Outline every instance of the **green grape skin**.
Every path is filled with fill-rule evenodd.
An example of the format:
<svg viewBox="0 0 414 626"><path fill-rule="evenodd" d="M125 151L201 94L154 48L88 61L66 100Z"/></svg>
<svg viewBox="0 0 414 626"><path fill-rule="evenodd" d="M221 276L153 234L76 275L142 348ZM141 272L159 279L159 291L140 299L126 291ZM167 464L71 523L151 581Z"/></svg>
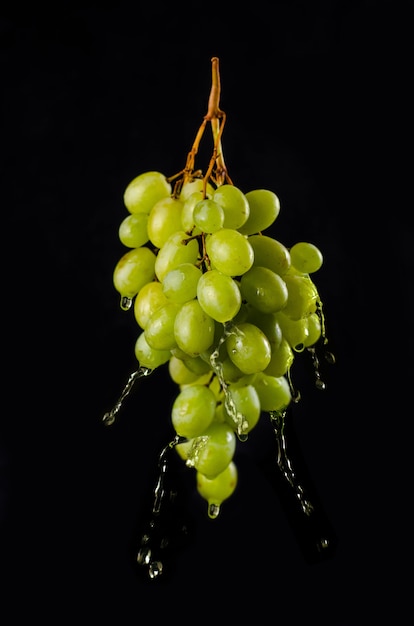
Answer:
<svg viewBox="0 0 414 626"><path fill-rule="evenodd" d="M249 305L247 308L247 316L245 320L259 327L264 332L270 343L272 352L280 346L282 339L282 332L276 312L264 313L254 307Z"/></svg>
<svg viewBox="0 0 414 626"><path fill-rule="evenodd" d="M203 200L203 193L200 191L196 191L187 197L184 201L181 216L181 227L185 232L194 236L200 235L202 231L200 228L196 227L194 219L194 211L195 207L199 202Z"/></svg>
<svg viewBox="0 0 414 626"><path fill-rule="evenodd" d="M168 364L168 369L170 377L176 384L180 386L194 383L199 380L200 376L196 373L190 370L186 365L185 361L171 354Z"/></svg>
<svg viewBox="0 0 414 626"><path fill-rule="evenodd" d="M245 384L236 386L230 385L228 392L233 403L236 411L242 421L242 433L247 434L256 426L260 418L261 412L261 408L260 399L256 389L252 384ZM236 433L239 428L239 424L234 420L234 416L231 415L224 404L222 404L224 418Z"/></svg>
<svg viewBox="0 0 414 626"><path fill-rule="evenodd" d="M213 421L203 434L195 438L189 440L190 445L185 448L182 452L185 456L187 465L194 468L208 478L212 479L222 472L233 459L236 448L236 435L232 428L226 423Z"/></svg>
<svg viewBox="0 0 414 626"><path fill-rule="evenodd" d="M130 213L149 213L153 205L161 199L170 196L172 188L166 177L162 173L155 171L149 171L140 174L132 180L125 189L123 198L125 206Z"/></svg>
<svg viewBox="0 0 414 626"><path fill-rule="evenodd" d="M186 367L191 371L195 373L200 376L210 372L211 374L211 365L207 362L200 356L191 357L184 353L183 354L182 360L184 360Z"/></svg>
<svg viewBox="0 0 414 626"><path fill-rule="evenodd" d="M145 284L153 280L155 276L155 268L156 256L153 251L144 246L139 248L131 249L121 257L115 267L113 274L113 282L116 290L120 293L122 297L133 298Z"/></svg>
<svg viewBox="0 0 414 626"><path fill-rule="evenodd" d="M155 265L155 273L159 281L163 281L167 273L181 264L186 263L196 264L199 256L199 249L197 240L192 238L183 231L177 231L168 238L156 256Z"/></svg>
<svg viewBox="0 0 414 626"><path fill-rule="evenodd" d="M225 341L228 354L233 363L245 374L252 374L263 371L269 365L271 358L271 345L265 334L256 326L248 322L240 323L230 334Z"/></svg>
<svg viewBox="0 0 414 626"><path fill-rule="evenodd" d="M317 304L319 297L317 289L315 285L308 275L304 275L289 273L284 276L288 291L288 297L287 302L282 312L293 320L298 320L311 314L316 312Z"/></svg>
<svg viewBox="0 0 414 626"><path fill-rule="evenodd" d="M175 430L178 435L189 439L203 435L214 419L216 407L216 399L214 394L209 387L199 384L194 384L183 387L176 397L172 405L171 418L172 424Z"/></svg>
<svg viewBox="0 0 414 626"><path fill-rule="evenodd" d="M223 228L206 237L206 251L213 269L216 269L223 273L233 277L242 275L252 267L254 260L254 252L247 238L236 230L228 228Z"/></svg>
<svg viewBox="0 0 414 626"><path fill-rule="evenodd" d="M167 303L158 308L150 317L144 331L147 342L152 348L159 350L170 350L176 346L174 327L176 316L182 305L172 302L167 302Z"/></svg>
<svg viewBox="0 0 414 626"><path fill-rule="evenodd" d="M215 232L223 227L224 223L224 212L222 207L218 203L211 199L204 199L197 203L194 208L193 213L194 224L198 228L200 232L211 233Z"/></svg>
<svg viewBox="0 0 414 626"><path fill-rule="evenodd" d="M198 282L197 287L197 295L198 301L205 312L216 321L223 323L232 319L236 316L240 309L242 299L239 287L232 277L213 269L203 273Z"/></svg>
<svg viewBox="0 0 414 626"><path fill-rule="evenodd" d="M273 348L270 361L267 367L263 371L265 374L276 377L281 377L288 373L294 361L295 354L291 346L285 337L282 337L279 347Z"/></svg>
<svg viewBox="0 0 414 626"><path fill-rule="evenodd" d="M246 197L250 209L248 218L245 223L238 228L239 232L246 235L262 232L274 223L280 212L280 202L278 196L272 191L264 189L255 189L246 193Z"/></svg>
<svg viewBox="0 0 414 626"><path fill-rule="evenodd" d="M238 229L244 225L250 214L250 207L245 195L238 187L230 184L223 184L217 188L212 197L212 199L222 207L224 215L224 228L231 229Z"/></svg>
<svg viewBox="0 0 414 626"><path fill-rule="evenodd" d="M142 331L138 337L135 346L135 356L141 366L153 370L168 362L170 358L171 354L169 350L158 350L154 349L147 343L144 331Z"/></svg>
<svg viewBox="0 0 414 626"><path fill-rule="evenodd" d="M257 235L252 235L247 238L254 252L254 264L260 266L266 267L283 277L290 269L291 265L290 253L287 247L277 240L266 235Z"/></svg>
<svg viewBox="0 0 414 626"><path fill-rule="evenodd" d="M270 313L279 311L285 307L288 299L288 290L285 282L281 276L268 268L254 264L252 268L242 275L240 281L240 289L242 297L251 305L263 313Z"/></svg>
<svg viewBox="0 0 414 626"><path fill-rule="evenodd" d="M174 326L174 336L178 347L189 356L196 357L208 349L213 344L215 333L215 321L208 315L204 312L197 299L186 302L182 305L176 316Z"/></svg>
<svg viewBox="0 0 414 626"><path fill-rule="evenodd" d="M162 289L165 296L170 300L181 304L193 299L197 296L197 286L202 274L201 269L192 263L182 263L167 273L164 277L162 285Z"/></svg>
<svg viewBox="0 0 414 626"><path fill-rule="evenodd" d="M168 300L163 291L163 284L156 280L146 283L139 291L134 301L134 316L139 326L143 329L145 329L149 319L156 310L168 302Z"/></svg>
<svg viewBox="0 0 414 626"><path fill-rule="evenodd" d="M316 344L319 340L322 334L322 327L320 319L318 313L312 313L305 318L307 323L308 331L308 335L304 342L305 349Z"/></svg>
<svg viewBox="0 0 414 626"><path fill-rule="evenodd" d="M278 315L278 319L283 335L295 352L302 352L305 347L307 338L309 337L309 330L307 317L303 317L298 319L292 319L286 315L281 311Z"/></svg>
<svg viewBox="0 0 414 626"><path fill-rule="evenodd" d="M149 239L156 248L161 248L169 237L177 231L181 230L181 215L183 204L179 199L172 197L168 197L160 200L152 207L149 213L148 218L147 228Z"/></svg>
<svg viewBox="0 0 414 626"><path fill-rule="evenodd" d="M204 180L200 178L196 178L191 181L186 181L182 186L180 192L179 198L184 202L193 194L197 193L199 199L203 199ZM206 186L206 198L211 197L214 193L215 189L211 183L207 181Z"/></svg>
<svg viewBox="0 0 414 626"><path fill-rule="evenodd" d="M207 501L208 505L208 516L212 519L216 518L220 510L221 504L233 495L238 484L238 471L234 461L231 461L225 469L212 479L208 478L200 472L196 472L196 487L198 492L203 499Z"/></svg>
<svg viewBox="0 0 414 626"><path fill-rule="evenodd" d="M296 242L290 249L291 264L300 272L307 274L314 273L320 269L323 263L323 255L319 248L310 242Z"/></svg>
<svg viewBox="0 0 414 626"><path fill-rule="evenodd" d="M148 214L143 213L128 214L122 221L118 231L119 239L123 245L129 248L138 248L146 244L149 240L147 227L148 219Z"/></svg>
<svg viewBox="0 0 414 626"><path fill-rule="evenodd" d="M260 372L255 377L252 383L257 391L260 401L261 409L266 412L271 411L281 411L287 408L292 400L291 390L288 381L284 376L276 377Z"/></svg>

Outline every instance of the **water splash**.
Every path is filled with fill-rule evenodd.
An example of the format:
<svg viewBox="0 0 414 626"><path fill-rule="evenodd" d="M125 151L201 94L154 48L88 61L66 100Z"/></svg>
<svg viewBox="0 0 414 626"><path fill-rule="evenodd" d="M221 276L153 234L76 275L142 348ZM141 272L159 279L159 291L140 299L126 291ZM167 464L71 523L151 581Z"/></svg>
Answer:
<svg viewBox="0 0 414 626"><path fill-rule="evenodd" d="M321 376L320 360L318 355L318 351L323 345L323 355L326 361L331 365L335 364L336 360L334 354L326 348L328 341L326 330L326 323L321 300L318 299L316 312L319 318L321 326L321 336L319 341L314 345L307 348L307 350L311 357L315 376L315 385L318 390L326 390L326 385Z"/></svg>
<svg viewBox="0 0 414 626"><path fill-rule="evenodd" d="M308 516L313 512L314 508L312 504L305 495L304 489L297 479L297 478L287 451L285 432L285 422L287 414L287 410L281 411L270 411L269 414L276 439L278 449L277 458L277 464L284 477L292 489L300 505L303 512Z"/></svg>
<svg viewBox="0 0 414 626"><path fill-rule="evenodd" d="M220 348L225 341L230 335L240 333L236 325L233 322L229 321L223 324L223 333L218 343L210 356L210 363L218 379L224 394L224 403L225 409L236 426L236 435L241 442L245 442L248 438L248 422L243 414L237 410L235 403L229 391L228 385L223 374L223 364L220 360Z"/></svg>
<svg viewBox="0 0 414 626"><path fill-rule="evenodd" d="M134 385L137 380L143 377L148 376L155 370L140 366L139 368L130 375L126 384L118 400L114 406L109 412L105 413L102 419L103 423L107 426L112 425L115 421L116 417L121 409L126 398L131 392Z"/></svg>

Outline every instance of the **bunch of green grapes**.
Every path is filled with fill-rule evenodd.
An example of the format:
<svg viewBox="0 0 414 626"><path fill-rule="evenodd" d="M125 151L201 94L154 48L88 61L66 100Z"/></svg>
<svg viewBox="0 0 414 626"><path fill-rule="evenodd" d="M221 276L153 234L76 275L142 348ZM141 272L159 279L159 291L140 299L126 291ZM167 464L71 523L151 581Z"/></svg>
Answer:
<svg viewBox="0 0 414 626"><path fill-rule="evenodd" d="M289 247L267 234L280 213L279 197L269 189L255 189L244 192L228 178L221 179L188 169L171 178L158 171L146 171L135 177L125 189L124 203L128 213L119 226L119 239L128 251L118 260L112 278L124 310L132 309L138 328L135 355L140 367L150 372L167 364L170 376L177 386L177 394L172 404L170 420L177 435L176 451L186 465L195 472L197 491L208 503L208 515L214 519L219 513L221 504L234 493L237 485L236 446L246 440L263 413L283 413L296 398L290 376L291 367L297 355L316 344L324 333L321 299L311 276L322 267L322 252L313 243L300 241Z"/></svg>

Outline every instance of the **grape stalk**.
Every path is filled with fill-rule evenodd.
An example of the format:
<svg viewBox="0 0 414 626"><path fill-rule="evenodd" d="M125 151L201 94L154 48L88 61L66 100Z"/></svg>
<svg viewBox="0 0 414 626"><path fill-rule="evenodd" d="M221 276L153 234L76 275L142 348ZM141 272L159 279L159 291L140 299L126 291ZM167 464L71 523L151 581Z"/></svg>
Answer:
<svg viewBox="0 0 414 626"><path fill-rule="evenodd" d="M170 176L158 171L142 171L125 188L123 199L127 214L119 226L119 239L127 249L114 267L113 284L119 295L121 310L132 311L137 325L137 337L133 352L139 365L129 378L117 402L103 417L104 425L112 425L136 382L165 366L178 390L172 405L170 420L176 435L161 451L158 462L159 478L154 489L154 499L147 525L141 535L136 561L150 579L156 580L164 575L167 554L172 542L171 513L177 498L177 487L171 473L172 458L193 473L198 494L206 503L207 516L213 520L218 517L226 500L235 493L238 483L236 448L246 443L260 419L269 418L276 440L275 467L298 503L303 516L312 517L315 509L298 477L288 453L285 423L291 407L301 399L292 382L292 366L300 354L309 353L314 370L316 388L325 389L321 374L320 355L333 364L336 358L329 350L322 302L313 276L323 264L323 252L312 242L299 241L288 247L267 233L280 214L280 199L274 191L261 188L245 191L230 178L224 158L222 139L227 116L220 106L220 84L219 58L211 59L212 82L207 111L197 132L182 169ZM212 153L204 173L196 162L201 141L208 125L212 130L213 144ZM318 549L322 550L330 545L327 536L318 536ZM181 522L176 525L179 534L186 535L187 525Z"/></svg>

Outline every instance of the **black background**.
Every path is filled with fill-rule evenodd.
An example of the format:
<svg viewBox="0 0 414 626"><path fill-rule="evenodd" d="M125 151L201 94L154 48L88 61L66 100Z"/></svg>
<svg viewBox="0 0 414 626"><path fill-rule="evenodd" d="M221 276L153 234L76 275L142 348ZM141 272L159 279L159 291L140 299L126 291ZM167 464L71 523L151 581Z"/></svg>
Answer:
<svg viewBox="0 0 414 626"><path fill-rule="evenodd" d="M403 193L411 178L408 101L411 78L407 3L380 1L256 2L252 5L118 2L67 2L48 7L17 2L1 10L2 174L3 405L1 413L1 490L3 583L1 605L13 609L3 625L20 622L21 613L54 625L83 618L91 623L136 624L140 621L293 626L307 622L327 626L363 626L383 620L402 625L409 607L408 586L411 566L410 481L412 335L410 331L413 230L411 224L412 193ZM121 311L112 282L113 266L125 250L118 240L118 226L126 214L121 197L128 182L142 171L157 169L169 176L181 170L207 108L213 56L219 56L222 83L221 106L228 116L223 138L224 157L233 182L245 192L257 186L272 189L281 197L281 214L269 233L288 246L302 239L314 242L324 253L324 265L315 277L326 310L328 339L338 362L322 368L327 391L316 391L307 359L299 359L293 375L303 395L292 416L300 474L319 504L336 549L326 559L310 562L296 533L293 514L264 467L275 446L268 425L260 423L238 454L239 487L213 522L189 481L188 503L193 524L189 542L180 549L164 582L143 581L133 564L138 527L147 514L159 451L172 437L169 413L176 390L163 369L137 385L112 428L102 426L102 415L113 406L136 363L133 348L138 329L132 315ZM201 149L199 167L206 169L206 154Z"/></svg>

